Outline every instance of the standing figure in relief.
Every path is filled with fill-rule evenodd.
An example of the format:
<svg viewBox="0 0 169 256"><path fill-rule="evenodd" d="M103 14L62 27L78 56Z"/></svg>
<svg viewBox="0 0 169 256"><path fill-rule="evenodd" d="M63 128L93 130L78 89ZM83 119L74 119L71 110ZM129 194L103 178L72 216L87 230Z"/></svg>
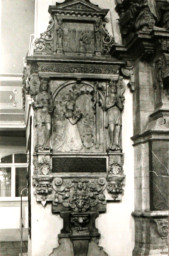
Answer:
<svg viewBox="0 0 169 256"><path fill-rule="evenodd" d="M48 91L48 80L46 79L42 79L41 81L40 90L39 94L36 96L35 101L34 108L36 109L35 118L35 127L37 127L36 146L35 150L48 150L50 149L50 145L51 125L51 114L53 110L53 103L51 94Z"/></svg>
<svg viewBox="0 0 169 256"><path fill-rule="evenodd" d="M122 119L122 115L121 113L123 109L123 105L124 99L123 95L125 90L121 80L120 79L118 85L116 81L110 81L107 95L105 99L104 109L106 112L106 124L105 128L109 129L108 130L109 137L110 143L108 150L112 151L121 150L121 135Z"/></svg>

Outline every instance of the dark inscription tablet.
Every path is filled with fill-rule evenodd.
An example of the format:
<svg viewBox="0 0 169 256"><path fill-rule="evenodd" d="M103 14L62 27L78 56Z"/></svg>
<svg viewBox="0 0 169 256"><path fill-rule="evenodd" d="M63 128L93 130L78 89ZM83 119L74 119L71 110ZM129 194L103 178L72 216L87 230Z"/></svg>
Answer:
<svg viewBox="0 0 169 256"><path fill-rule="evenodd" d="M106 172L106 158L80 158L66 157L60 158L58 157L54 157L52 160L53 169L53 173L60 172L79 172L77 173L84 172Z"/></svg>

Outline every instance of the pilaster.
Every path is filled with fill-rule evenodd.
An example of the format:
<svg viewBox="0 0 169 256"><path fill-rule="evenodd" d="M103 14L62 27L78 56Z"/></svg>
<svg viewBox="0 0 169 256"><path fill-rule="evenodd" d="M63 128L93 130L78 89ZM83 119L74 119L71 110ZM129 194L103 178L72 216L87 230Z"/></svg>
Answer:
<svg viewBox="0 0 169 256"><path fill-rule="evenodd" d="M169 2L164 0L160 1L135 1L126 0L122 1L117 1L116 9L120 17L119 22L121 30L123 41L122 45L114 45L114 53L121 56L122 59L129 60L133 63L135 82L135 90L133 94L134 108L134 135L132 139L134 144L135 158L135 210L133 214L135 221L135 247L133 252L133 256L164 255L168 256L168 212L169 208L168 201L169 189L168 182L169 178L168 165L168 157L169 152L168 147L169 142L168 135L169 134L168 127L169 102L168 93L168 76L169 78L168 65L169 29L168 23L169 17Z"/></svg>

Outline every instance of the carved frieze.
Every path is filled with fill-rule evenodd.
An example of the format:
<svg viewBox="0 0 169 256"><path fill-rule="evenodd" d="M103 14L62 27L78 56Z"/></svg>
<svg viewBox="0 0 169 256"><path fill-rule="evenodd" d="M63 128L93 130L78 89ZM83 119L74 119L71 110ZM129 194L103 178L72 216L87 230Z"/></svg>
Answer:
<svg viewBox="0 0 169 256"><path fill-rule="evenodd" d="M100 64L96 64L94 65L89 63L89 64L82 63L84 64L78 63L79 64L73 63L75 64L69 63L56 63L52 64L39 64L39 72L47 72L66 73L80 73L99 74L117 74L118 76L119 70L119 65L113 64L115 65L109 64L111 65L105 64L106 65Z"/></svg>

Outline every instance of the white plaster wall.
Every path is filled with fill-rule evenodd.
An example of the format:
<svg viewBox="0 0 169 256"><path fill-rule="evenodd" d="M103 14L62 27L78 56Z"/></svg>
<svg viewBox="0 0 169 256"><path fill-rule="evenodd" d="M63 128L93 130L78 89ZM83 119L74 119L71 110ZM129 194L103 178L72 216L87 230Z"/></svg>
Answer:
<svg viewBox="0 0 169 256"><path fill-rule="evenodd" d="M32 249L32 256L47 256L52 252L53 248L59 247L58 246L58 235L60 231L63 226L63 222L59 215L53 215L51 212L51 204L47 205L45 208L41 205L36 203L35 198L36 197L33 197L32 204Z"/></svg>

